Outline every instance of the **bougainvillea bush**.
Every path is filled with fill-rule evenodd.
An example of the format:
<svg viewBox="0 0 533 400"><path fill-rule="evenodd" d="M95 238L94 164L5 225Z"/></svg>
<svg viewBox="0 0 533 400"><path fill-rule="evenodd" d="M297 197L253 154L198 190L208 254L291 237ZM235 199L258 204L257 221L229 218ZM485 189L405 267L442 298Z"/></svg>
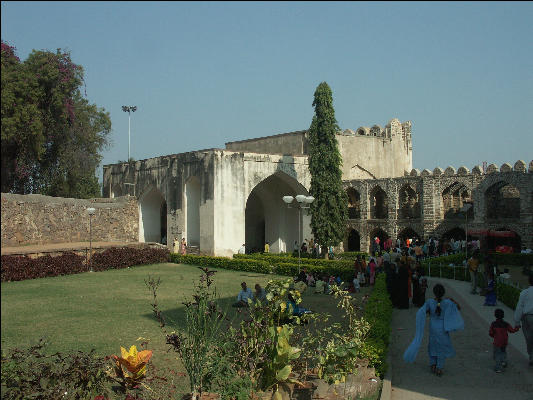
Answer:
<svg viewBox="0 0 533 400"><path fill-rule="evenodd" d="M87 265L84 256L80 256L73 253L66 253L62 255L53 257L49 255L36 258L32 258L25 256L13 256L5 255L1 256L1 282L15 281L74 274L85 272L92 268L93 271L102 271L110 269L115 269L126 268L137 265L151 264L165 262L169 261L169 253L167 249L145 248L140 249L128 247L122 248L110 248L101 253L96 253L92 258L90 265Z"/></svg>

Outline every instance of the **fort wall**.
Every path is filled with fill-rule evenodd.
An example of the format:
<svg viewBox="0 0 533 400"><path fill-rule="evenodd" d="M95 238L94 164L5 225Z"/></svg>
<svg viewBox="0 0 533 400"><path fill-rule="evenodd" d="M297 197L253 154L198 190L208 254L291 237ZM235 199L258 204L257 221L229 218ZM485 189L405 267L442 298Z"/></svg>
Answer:
<svg viewBox="0 0 533 400"><path fill-rule="evenodd" d="M136 242L138 238L138 210L136 198L131 197L123 197L112 199L77 199L53 197L33 194L29 195L22 195L1 193L1 243L2 247L9 247L38 244L78 242L89 241L90 218L86 210L91 206L97 210L92 218L92 240L104 242Z"/></svg>

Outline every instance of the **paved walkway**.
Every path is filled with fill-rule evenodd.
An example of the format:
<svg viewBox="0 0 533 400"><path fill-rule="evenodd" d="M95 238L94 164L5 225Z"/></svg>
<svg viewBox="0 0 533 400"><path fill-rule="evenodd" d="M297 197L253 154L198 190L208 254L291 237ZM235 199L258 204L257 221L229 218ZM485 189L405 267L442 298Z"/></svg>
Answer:
<svg viewBox="0 0 533 400"><path fill-rule="evenodd" d="M492 348L492 339L488 334L490 324L494 319L494 307L483 306L484 297L469 294L470 283L446 279L430 278L427 298L432 294L432 286L440 281L446 289L446 297L453 297L462 307L461 312L465 322L465 330L452 333L452 342L457 353L455 357L446 359L443 377L438 377L430 372L427 351L428 338L426 325L426 333L416 360L413 364L406 364L403 360L403 353L413 339L415 331L415 315L418 309L413 307L407 310L393 310L392 331L390 350L391 360L390 370L392 389L389 397L393 400L420 400L424 399L471 400L500 400L504 399L533 400L533 368L529 367L524 337L521 331L509 335L509 345L507 349L509 367L502 373L498 374L493 371ZM499 302L497 308L503 308L507 322L513 323L513 311ZM384 393L383 398L387 398L389 393Z"/></svg>
<svg viewBox="0 0 533 400"><path fill-rule="evenodd" d="M1 255L19 255L41 253L60 252L64 251L81 250L89 249L90 242L72 242L68 243L58 243L38 245L31 245L12 247L1 247ZM92 249L97 249L113 247L145 245L150 243L126 242L96 242L92 241Z"/></svg>

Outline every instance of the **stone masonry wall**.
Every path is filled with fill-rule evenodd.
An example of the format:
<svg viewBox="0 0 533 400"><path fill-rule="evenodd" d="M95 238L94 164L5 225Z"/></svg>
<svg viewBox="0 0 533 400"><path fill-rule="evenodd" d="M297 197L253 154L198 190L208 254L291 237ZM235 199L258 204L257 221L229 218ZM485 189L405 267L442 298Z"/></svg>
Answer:
<svg viewBox="0 0 533 400"><path fill-rule="evenodd" d="M89 216L86 209L92 207L97 210L92 218L92 240L110 242L137 242L139 218L137 200L133 197L127 196L111 199L107 198L99 199L78 199L64 198L36 195L21 195L1 193L1 247L7 247L36 244L89 241Z"/></svg>

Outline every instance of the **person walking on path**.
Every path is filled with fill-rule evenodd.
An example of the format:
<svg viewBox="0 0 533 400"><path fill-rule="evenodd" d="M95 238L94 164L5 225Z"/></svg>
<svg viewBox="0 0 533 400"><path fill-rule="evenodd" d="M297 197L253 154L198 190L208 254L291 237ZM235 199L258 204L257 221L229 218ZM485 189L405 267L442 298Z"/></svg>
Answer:
<svg viewBox="0 0 533 400"><path fill-rule="evenodd" d="M494 371L497 373L503 372L503 368L507 367L507 356L506 349L508 342L508 332L513 333L517 332L520 329L517 327L513 328L510 324L503 320L504 316L504 311L501 309L496 309L494 313L496 320L491 325L489 331L489 335L494 338L493 345L493 356L495 363Z"/></svg>
<svg viewBox="0 0 533 400"><path fill-rule="evenodd" d="M515 328L522 326L523 333L526 341L527 350L529 357L529 366L533 366L533 275L529 274L529 288L523 290L520 295L514 314Z"/></svg>
<svg viewBox="0 0 533 400"><path fill-rule="evenodd" d="M445 359L455 355L455 351L452 345L449 333L453 331L464 329L464 322L459 311L460 307L453 299L449 298L443 299L445 292L444 286L440 284L435 284L433 291L436 299L428 299L418 311L416 315L416 332L415 337L404 353L404 361L410 363L414 362L420 346L424 333L426 314L430 315L429 339L428 352L431 371L438 376L442 376Z"/></svg>
<svg viewBox="0 0 533 400"><path fill-rule="evenodd" d="M468 265L470 273L471 281L471 294L477 294L477 274L479 263L479 253L477 250L468 261Z"/></svg>

